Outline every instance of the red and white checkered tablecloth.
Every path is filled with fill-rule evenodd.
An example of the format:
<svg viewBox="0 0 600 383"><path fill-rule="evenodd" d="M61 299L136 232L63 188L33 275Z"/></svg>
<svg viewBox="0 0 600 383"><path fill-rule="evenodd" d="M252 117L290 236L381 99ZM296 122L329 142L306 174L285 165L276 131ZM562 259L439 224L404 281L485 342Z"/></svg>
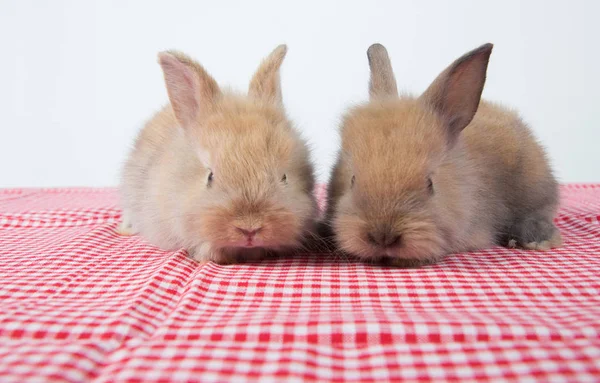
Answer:
<svg viewBox="0 0 600 383"><path fill-rule="evenodd" d="M260 263L222 266L210 263L202 266L187 258L184 251L166 252L154 248L138 237L120 237L115 231L120 214L116 192L111 189L24 189L0 191L0 382L83 381L319 381L413 381L422 380L579 382L600 380L600 185L570 185L562 187L562 209L557 221L565 241L565 247L552 252L532 252L499 248L451 256L441 263L419 269L395 269L332 258L326 254L309 254L291 259L271 259Z"/></svg>

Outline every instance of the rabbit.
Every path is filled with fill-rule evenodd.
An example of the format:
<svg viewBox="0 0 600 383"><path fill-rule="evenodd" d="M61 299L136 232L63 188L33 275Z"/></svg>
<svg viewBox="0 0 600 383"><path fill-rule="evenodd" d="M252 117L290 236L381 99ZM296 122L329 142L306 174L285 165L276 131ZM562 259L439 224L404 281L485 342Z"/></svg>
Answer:
<svg viewBox="0 0 600 383"><path fill-rule="evenodd" d="M288 49L281 44L263 61L250 82L248 94L244 95L223 90L202 66L182 53L173 50L159 53L158 60L163 72L170 103L152 117L143 127L124 166L120 188L124 214L118 231L125 235L140 234L153 244L165 250L186 249L191 257L200 262L232 263L244 258L261 257L269 253L298 248L313 229L317 213L317 203L312 193L315 181L307 144L286 116L282 101L279 70Z"/></svg>
<svg viewBox="0 0 600 383"><path fill-rule="evenodd" d="M370 262L383 261L398 265L413 266L433 263L449 253L464 252L498 245L543 250L562 245L561 236L553 221L558 209L559 189L545 152L526 125L516 113L498 105L481 100L492 44L486 44L463 55L446 68L420 97L399 96L388 53L384 46L374 43L367 52L370 69L369 102L349 110L343 119L341 127L341 148L327 187L328 204L323 223L325 229L329 228L339 250Z"/></svg>

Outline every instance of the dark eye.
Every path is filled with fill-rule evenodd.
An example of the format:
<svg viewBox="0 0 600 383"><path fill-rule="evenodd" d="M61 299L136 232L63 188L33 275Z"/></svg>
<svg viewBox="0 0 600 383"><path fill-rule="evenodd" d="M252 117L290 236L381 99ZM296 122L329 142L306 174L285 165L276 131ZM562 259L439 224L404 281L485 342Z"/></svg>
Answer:
<svg viewBox="0 0 600 383"><path fill-rule="evenodd" d="M207 186L210 187L213 181L213 173L211 170L210 172L207 179Z"/></svg>
<svg viewBox="0 0 600 383"><path fill-rule="evenodd" d="M431 195L433 195L434 191L433 184L431 177L430 176L427 180L427 184L428 190Z"/></svg>
<svg viewBox="0 0 600 383"><path fill-rule="evenodd" d="M353 175L351 179L351 187L353 187L355 183L355 176Z"/></svg>
<svg viewBox="0 0 600 383"><path fill-rule="evenodd" d="M286 174L283 174L282 179L281 177L281 182L285 184L287 184L287 178Z"/></svg>

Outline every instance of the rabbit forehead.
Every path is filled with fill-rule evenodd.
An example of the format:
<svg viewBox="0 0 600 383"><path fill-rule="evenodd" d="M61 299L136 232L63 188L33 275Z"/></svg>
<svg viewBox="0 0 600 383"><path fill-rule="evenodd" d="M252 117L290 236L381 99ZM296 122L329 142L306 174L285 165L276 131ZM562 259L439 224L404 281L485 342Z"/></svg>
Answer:
<svg viewBox="0 0 600 383"><path fill-rule="evenodd" d="M252 131L258 134L269 134L289 124L284 111L280 108L272 104L248 98L243 96L231 95L225 95L211 112L201 120L201 125L200 129L209 139L212 132L225 132L234 135Z"/></svg>
<svg viewBox="0 0 600 383"><path fill-rule="evenodd" d="M296 145L293 139L289 136L276 131L269 135L263 135L248 131L250 132L240 133L234 137L224 138L222 144L213 152L214 166L222 171L226 170L232 173L236 172L241 173L245 171L269 171L275 169L283 169L287 168L296 149Z"/></svg>
<svg viewBox="0 0 600 383"><path fill-rule="evenodd" d="M406 178L412 174L419 175L429 172L446 149L446 141L440 118L417 100L408 98L369 103L351 110L345 119L342 128L342 149L345 156L349 161L357 177L386 177L388 183L395 176Z"/></svg>
<svg viewBox="0 0 600 383"><path fill-rule="evenodd" d="M200 122L196 131L199 145L203 151L207 153L212 167L234 167L238 166L249 167L263 167L275 164L283 164L287 163L297 144L294 139L294 133L283 111L266 104L250 100L230 96L224 99L214 111Z"/></svg>

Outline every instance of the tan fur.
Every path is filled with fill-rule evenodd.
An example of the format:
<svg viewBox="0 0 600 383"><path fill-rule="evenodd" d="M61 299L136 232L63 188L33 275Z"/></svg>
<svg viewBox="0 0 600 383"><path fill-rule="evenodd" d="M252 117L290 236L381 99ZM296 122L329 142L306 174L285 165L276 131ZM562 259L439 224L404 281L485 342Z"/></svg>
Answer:
<svg viewBox="0 0 600 383"><path fill-rule="evenodd" d="M180 53L167 52L159 55L171 103L155 115L141 131L123 170L121 189L124 211L124 221L121 232L139 232L151 242L164 249L186 248L199 261L231 262L238 257L297 247L311 228L316 214L316 203L312 195L314 180L307 147L287 118L280 101L279 68L287 49L281 45L263 62L251 84L249 96L222 92L216 83L200 65ZM246 238L240 229L259 230L254 237L254 247L245 247ZM208 177L212 171L214 179L209 184Z"/></svg>
<svg viewBox="0 0 600 383"><path fill-rule="evenodd" d="M341 129L342 147L328 186L329 203L324 223L332 228L338 245L344 251L369 260L387 257L397 260L426 262L437 259L444 254L488 247L500 242L506 245L512 240L525 248L542 249L560 245L560 234L552 224L558 203L557 186L543 150L517 114L499 106L479 100L484 81L491 45L486 45L460 58L437 78L429 89L420 98L373 95L369 103L351 109L344 118ZM398 236L398 245L382 246L377 236L383 229L384 236ZM386 65L379 64L376 68L371 65L372 77L381 77L375 72ZM385 48L379 46L380 58L389 60ZM428 177L433 180L433 193L429 192Z"/></svg>

